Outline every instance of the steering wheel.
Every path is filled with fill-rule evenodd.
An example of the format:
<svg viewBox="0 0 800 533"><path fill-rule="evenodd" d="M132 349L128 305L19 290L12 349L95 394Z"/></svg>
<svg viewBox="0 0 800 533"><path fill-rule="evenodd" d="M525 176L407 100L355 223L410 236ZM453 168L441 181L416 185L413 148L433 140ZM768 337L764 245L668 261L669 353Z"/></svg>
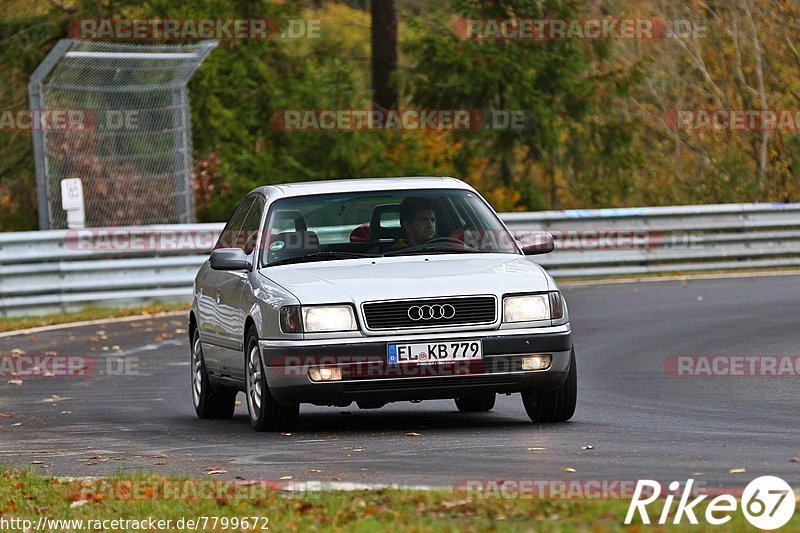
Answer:
<svg viewBox="0 0 800 533"><path fill-rule="evenodd" d="M432 239L420 246L424 246L430 244L446 243L450 243L462 246L466 249L473 251L480 251L473 247L468 245L463 241L455 237L449 236L444 236Z"/></svg>

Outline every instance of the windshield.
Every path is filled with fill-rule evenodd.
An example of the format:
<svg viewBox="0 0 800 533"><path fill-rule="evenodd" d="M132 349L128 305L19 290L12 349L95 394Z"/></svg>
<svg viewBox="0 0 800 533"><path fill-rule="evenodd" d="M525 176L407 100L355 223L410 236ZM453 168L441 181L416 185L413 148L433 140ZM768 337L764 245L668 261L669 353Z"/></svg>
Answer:
<svg viewBox="0 0 800 533"><path fill-rule="evenodd" d="M474 253L520 253L513 238L504 228L496 215L480 197L470 191L458 190L405 190L401 191L350 192L281 199L272 204L266 223L265 240L260 259L261 266L324 260L396 255Z"/></svg>

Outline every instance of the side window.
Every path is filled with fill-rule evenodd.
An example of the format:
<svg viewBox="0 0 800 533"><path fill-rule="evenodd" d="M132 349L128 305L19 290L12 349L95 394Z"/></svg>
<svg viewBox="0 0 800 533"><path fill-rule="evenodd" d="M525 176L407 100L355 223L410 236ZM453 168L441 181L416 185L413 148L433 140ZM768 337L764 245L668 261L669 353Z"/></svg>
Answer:
<svg viewBox="0 0 800 533"><path fill-rule="evenodd" d="M238 247L241 247L246 254L252 253L259 237L260 224L265 203L265 199L260 196L256 196L254 201L243 223L239 238Z"/></svg>
<svg viewBox="0 0 800 533"><path fill-rule="evenodd" d="M221 233L217 243L215 249L221 248L240 247L237 243L240 229L248 213L250 207L253 203L255 197L246 197L239 205Z"/></svg>

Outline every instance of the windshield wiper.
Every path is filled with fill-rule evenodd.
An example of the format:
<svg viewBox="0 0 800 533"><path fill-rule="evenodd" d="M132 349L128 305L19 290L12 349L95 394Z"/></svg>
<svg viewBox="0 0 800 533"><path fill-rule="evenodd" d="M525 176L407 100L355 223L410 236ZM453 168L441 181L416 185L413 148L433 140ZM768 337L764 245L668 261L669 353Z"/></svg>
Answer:
<svg viewBox="0 0 800 533"><path fill-rule="evenodd" d="M437 247L433 247L421 249L404 249L387 252L383 255L387 257L393 256L412 255L443 254L456 253L482 253L481 250L471 249Z"/></svg>
<svg viewBox="0 0 800 533"><path fill-rule="evenodd" d="M318 252L281 259L271 262L266 265L267 267L281 265L285 264L300 263L308 261L326 260L347 259L374 257L380 257L376 254L372 254L348 252L343 252L321 251L323 252Z"/></svg>

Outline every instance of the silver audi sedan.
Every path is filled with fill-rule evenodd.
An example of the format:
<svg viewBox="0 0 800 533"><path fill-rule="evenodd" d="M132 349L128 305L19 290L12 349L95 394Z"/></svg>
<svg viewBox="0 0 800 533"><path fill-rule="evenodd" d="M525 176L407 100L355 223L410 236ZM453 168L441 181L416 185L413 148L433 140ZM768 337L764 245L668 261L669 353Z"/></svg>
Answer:
<svg viewBox="0 0 800 533"><path fill-rule="evenodd" d="M458 179L436 177L335 180L259 187L248 194L234 211L211 254L196 275L190 321L192 397L199 418L232 417L237 393L244 391L251 424L258 431L283 431L297 421L300 403L344 407L355 401L360 408L378 408L389 402L453 398L460 412L484 412L493 409L496 394L520 393L526 412L534 422L561 422L573 417L577 396L576 363L566 302L552 277L526 256L553 251L552 236L534 232L526 243L516 240L479 192Z"/></svg>

